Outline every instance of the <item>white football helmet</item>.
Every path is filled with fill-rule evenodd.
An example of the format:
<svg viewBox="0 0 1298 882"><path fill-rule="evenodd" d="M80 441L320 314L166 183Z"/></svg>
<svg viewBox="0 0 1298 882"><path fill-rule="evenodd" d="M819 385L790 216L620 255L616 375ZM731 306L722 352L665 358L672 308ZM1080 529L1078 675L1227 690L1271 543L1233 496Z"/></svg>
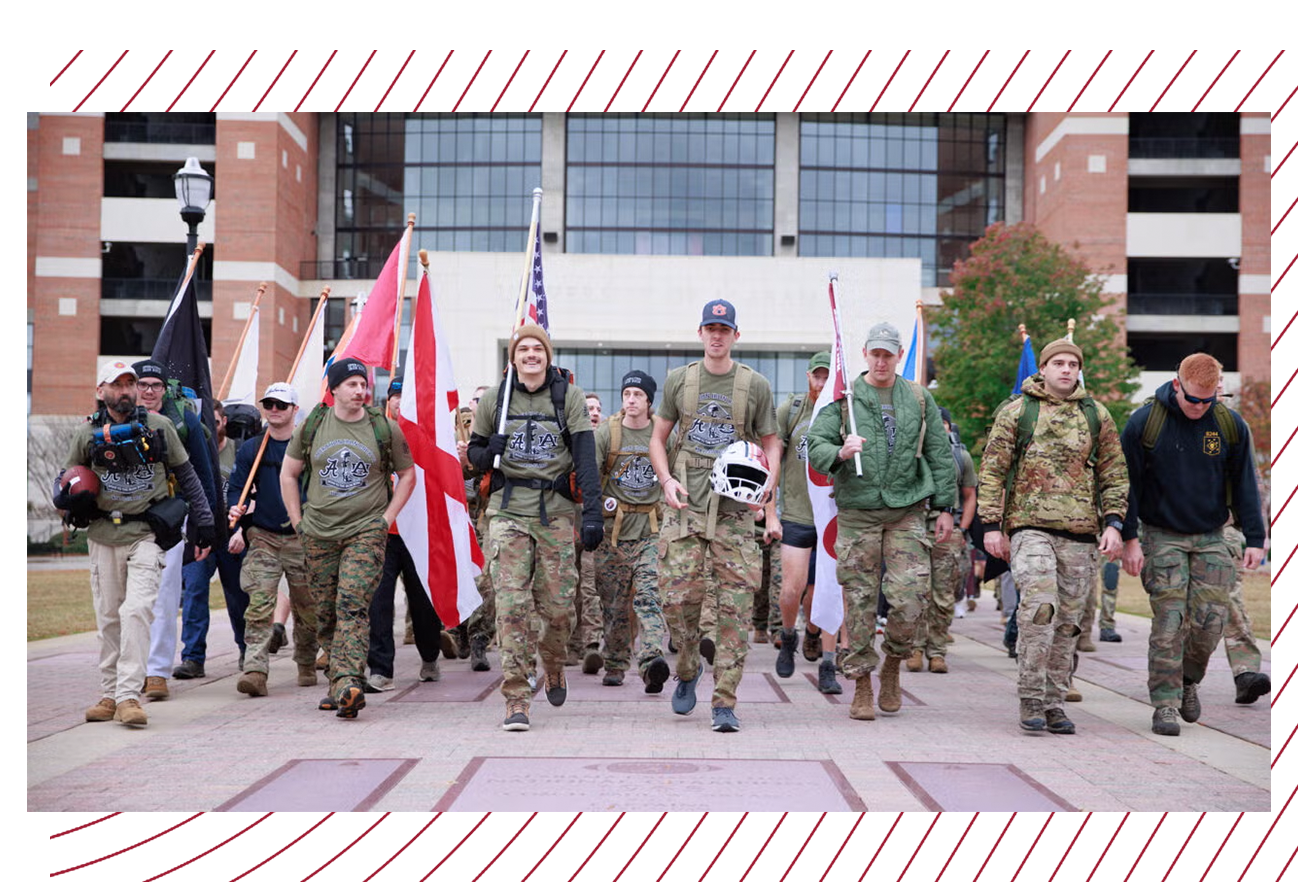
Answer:
<svg viewBox="0 0 1298 882"><path fill-rule="evenodd" d="M737 441L730 445L715 459L710 478L712 489L720 495L750 504L758 504L762 502L763 491L770 476L769 464L762 448L747 441Z"/></svg>

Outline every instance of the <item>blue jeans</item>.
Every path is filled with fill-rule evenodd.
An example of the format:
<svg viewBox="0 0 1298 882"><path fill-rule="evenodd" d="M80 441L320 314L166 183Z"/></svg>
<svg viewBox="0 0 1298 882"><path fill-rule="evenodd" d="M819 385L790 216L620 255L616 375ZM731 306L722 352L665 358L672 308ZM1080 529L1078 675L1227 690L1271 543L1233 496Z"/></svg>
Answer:
<svg viewBox="0 0 1298 882"><path fill-rule="evenodd" d="M182 619L182 659L204 663L206 656L206 641L210 618L209 601L210 579L219 570L227 609L237 645L242 653L245 647L244 636L244 613L248 604L248 596L240 589L240 574L244 553L233 555L225 549L214 549L205 560L185 564L183 568Z"/></svg>

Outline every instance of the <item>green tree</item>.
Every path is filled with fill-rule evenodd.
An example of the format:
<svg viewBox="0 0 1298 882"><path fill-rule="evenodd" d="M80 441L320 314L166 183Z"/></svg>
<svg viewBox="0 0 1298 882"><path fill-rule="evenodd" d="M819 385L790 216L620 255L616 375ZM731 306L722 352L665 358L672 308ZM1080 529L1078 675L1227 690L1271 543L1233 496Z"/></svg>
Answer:
<svg viewBox="0 0 1298 882"><path fill-rule="evenodd" d="M980 452L998 404L1010 395L1017 373L1022 346L1018 325L1025 325L1038 355L1048 342L1066 336L1068 319L1076 319L1074 339L1084 353L1083 376L1089 393L1108 407L1121 429L1134 406L1130 398L1138 386L1133 379L1139 371L1121 342L1121 329L1111 314L1100 313L1108 303L1102 282L1079 256L1052 242L1029 224L993 224L971 248L968 260L957 261L951 275L953 290L931 314L928 322L935 345L936 398L957 418L969 447Z"/></svg>

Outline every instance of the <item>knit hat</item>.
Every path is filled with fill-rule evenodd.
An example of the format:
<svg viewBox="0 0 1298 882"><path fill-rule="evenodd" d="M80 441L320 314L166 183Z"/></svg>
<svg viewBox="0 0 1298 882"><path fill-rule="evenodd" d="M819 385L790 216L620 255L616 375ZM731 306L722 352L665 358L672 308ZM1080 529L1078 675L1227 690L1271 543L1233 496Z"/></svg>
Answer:
<svg viewBox="0 0 1298 882"><path fill-rule="evenodd" d="M1082 351L1075 343L1065 338L1061 338L1048 343L1042 351L1039 363L1043 365L1047 364L1053 356L1062 353L1068 353L1076 356L1080 367L1084 362Z"/></svg>
<svg viewBox="0 0 1298 882"><path fill-rule="evenodd" d="M553 364L553 350L551 340L545 329L538 324L528 323L517 329L510 338L508 354L509 362L513 363L517 345L523 338L532 338L538 340L543 346L547 361L547 368Z"/></svg>
<svg viewBox="0 0 1298 882"><path fill-rule="evenodd" d="M640 388L645 394L649 404L653 403L656 391L656 382L652 376L645 372L633 369L625 374L621 383L622 392L629 388Z"/></svg>
<svg viewBox="0 0 1298 882"><path fill-rule="evenodd" d="M160 362L152 359L146 359L134 363L132 366L137 377L150 377L155 378L165 383L169 380L169 375L166 366Z"/></svg>
<svg viewBox="0 0 1298 882"><path fill-rule="evenodd" d="M368 386L369 377L367 366L357 358L345 357L330 365L327 372L327 379L328 387L331 391L353 376L359 376L365 378Z"/></svg>
<svg viewBox="0 0 1298 882"><path fill-rule="evenodd" d="M830 351L822 351L814 354L809 361L807 371L812 372L819 368L824 368L832 371L832 357Z"/></svg>

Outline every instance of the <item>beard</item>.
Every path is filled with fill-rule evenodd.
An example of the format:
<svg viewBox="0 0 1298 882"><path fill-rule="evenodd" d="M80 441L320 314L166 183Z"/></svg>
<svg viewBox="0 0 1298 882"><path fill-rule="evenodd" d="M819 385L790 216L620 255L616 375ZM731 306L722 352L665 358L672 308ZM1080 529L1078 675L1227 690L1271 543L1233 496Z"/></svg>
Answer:
<svg viewBox="0 0 1298 882"><path fill-rule="evenodd" d="M125 418L131 415L135 409L135 401L134 396L128 394L124 394L114 399L110 398L105 400L105 406L115 415L121 418Z"/></svg>

